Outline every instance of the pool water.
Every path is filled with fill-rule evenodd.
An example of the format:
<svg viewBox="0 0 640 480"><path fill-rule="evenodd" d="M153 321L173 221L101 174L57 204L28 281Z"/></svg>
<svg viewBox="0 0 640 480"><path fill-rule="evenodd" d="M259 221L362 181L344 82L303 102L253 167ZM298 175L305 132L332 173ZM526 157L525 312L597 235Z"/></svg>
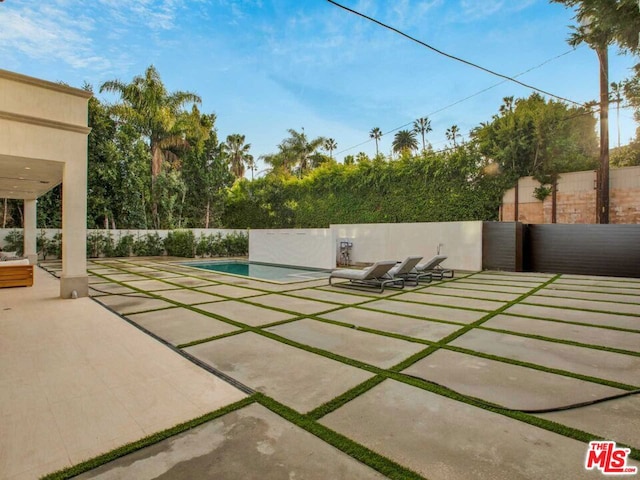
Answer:
<svg viewBox="0 0 640 480"><path fill-rule="evenodd" d="M221 261L217 262L196 262L182 263L185 265L206 270L254 278L264 280L287 283L321 279L328 278L329 272L320 270L309 269L263 264L252 263L239 261Z"/></svg>

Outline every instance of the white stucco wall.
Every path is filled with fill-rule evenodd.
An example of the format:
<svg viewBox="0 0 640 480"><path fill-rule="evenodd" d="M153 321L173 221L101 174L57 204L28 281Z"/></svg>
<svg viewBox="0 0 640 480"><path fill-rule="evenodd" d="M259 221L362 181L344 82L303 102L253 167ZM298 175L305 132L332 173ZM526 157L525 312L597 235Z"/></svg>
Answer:
<svg viewBox="0 0 640 480"><path fill-rule="evenodd" d="M333 238L331 229L251 229L249 233L249 261L258 262L326 269L335 268L336 260L335 242Z"/></svg>
<svg viewBox="0 0 640 480"><path fill-rule="evenodd" d="M371 263L381 260L402 260L408 256L421 255L426 260L436 255L439 243L441 253L449 257L443 265L450 268L465 270L482 270L482 221L477 221L460 222L409 223L375 224L330 225L335 238L352 238L353 246L351 260L360 263Z"/></svg>

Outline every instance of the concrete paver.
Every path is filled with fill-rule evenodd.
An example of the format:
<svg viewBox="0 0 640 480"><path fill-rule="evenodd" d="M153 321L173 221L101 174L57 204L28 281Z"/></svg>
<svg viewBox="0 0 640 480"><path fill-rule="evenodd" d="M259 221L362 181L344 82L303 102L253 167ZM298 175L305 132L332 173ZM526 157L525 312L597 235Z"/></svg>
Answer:
<svg viewBox="0 0 640 480"><path fill-rule="evenodd" d="M215 284L210 281L191 277L175 277L171 278L170 283L183 286L192 288L196 287L200 287L211 286Z"/></svg>
<svg viewBox="0 0 640 480"><path fill-rule="evenodd" d="M598 345L625 350L640 352L640 333L634 333L603 328L577 325L558 322L526 318L509 315L498 315L485 322L482 327L493 328L554 338L568 340L591 345Z"/></svg>
<svg viewBox="0 0 640 480"><path fill-rule="evenodd" d="M336 292L324 290L307 288L308 289L296 290L289 292L290 295L299 297L338 303L339 304L355 304L363 302L370 301L371 297Z"/></svg>
<svg viewBox="0 0 640 480"><path fill-rule="evenodd" d="M341 479L370 480L387 478L382 475L259 405L253 404L112 462L75 478L79 480L104 480L124 478L165 478L190 480L195 478L230 479L254 479L273 480L302 478L312 480Z"/></svg>
<svg viewBox="0 0 640 480"><path fill-rule="evenodd" d="M97 301L117 312L121 314L137 313L145 311L162 309L175 306L173 304L162 300L151 297L141 293L137 293L133 295L118 295L114 294L109 296L104 296L96 297Z"/></svg>
<svg viewBox="0 0 640 480"><path fill-rule="evenodd" d="M225 318L253 326L259 326L295 318L295 314L290 314L232 300L227 300L219 302L204 304L197 304L194 308L218 315Z"/></svg>
<svg viewBox="0 0 640 480"><path fill-rule="evenodd" d="M570 321L580 323L596 325L611 326L623 328L640 330L640 318L626 315L604 313L579 310L572 310L560 308L540 306L520 303L513 306L505 310L505 313L516 315L532 316L545 319L552 319Z"/></svg>
<svg viewBox="0 0 640 480"><path fill-rule="evenodd" d="M262 392L287 405L301 412L309 411L371 377L370 373L341 363L261 336L252 332L248 332L186 348L184 350L253 389Z"/></svg>
<svg viewBox="0 0 640 480"><path fill-rule="evenodd" d="M429 289L417 292L410 292L394 297L395 300L414 302L436 305L476 309L488 311L492 311L501 307L506 303L489 300L485 300L452 296L438 295L430 294Z"/></svg>
<svg viewBox="0 0 640 480"><path fill-rule="evenodd" d="M337 308L337 305L329 303L277 294L270 294L268 295L253 297L247 300L247 301L261 305L277 308L307 315L323 312Z"/></svg>
<svg viewBox="0 0 640 480"><path fill-rule="evenodd" d="M623 288L628 289L635 288L638 293L640 293L640 286L637 282L622 280L612 281L614 280L588 279L583 278L575 279L571 279L563 277L554 282L559 285L567 284L565 285L586 286L602 287L611 288Z"/></svg>
<svg viewBox="0 0 640 480"><path fill-rule="evenodd" d="M569 290L587 292L608 293L632 295L637 296L639 293L637 288L628 288L609 286L604 285L606 284L593 285L589 285L562 283L555 282L544 288L564 290Z"/></svg>
<svg viewBox="0 0 640 480"><path fill-rule="evenodd" d="M466 480L470 478L505 480L529 479L541 480L600 478L600 473L583 469L586 444L515 420L391 380L386 380L381 384L321 419L321 423L410 468L431 480Z"/></svg>
<svg viewBox="0 0 640 480"><path fill-rule="evenodd" d="M426 348L423 344L412 343L407 341L360 331L310 319L304 319L268 328L267 330L281 336L300 343L318 348L382 368L389 368L397 364L406 358Z"/></svg>
<svg viewBox="0 0 640 480"><path fill-rule="evenodd" d="M520 410L547 409L603 398L625 392L623 390L550 373L461 353L441 349L407 368L403 372L423 378L445 386L457 392L513 409Z"/></svg>
<svg viewBox="0 0 640 480"><path fill-rule="evenodd" d="M640 295L633 295L609 293L586 292L571 290L563 290L544 288L530 298L541 296L548 296L566 298L574 298L591 300L606 301L620 303L625 303L640 304Z"/></svg>
<svg viewBox="0 0 640 480"><path fill-rule="evenodd" d="M358 308L348 308L324 314L320 317L329 319L372 329L404 335L415 338L432 341L437 341L449 335L459 329L462 326L412 318L388 313L371 311Z"/></svg>
<svg viewBox="0 0 640 480"><path fill-rule="evenodd" d="M594 299L580 299L551 297L531 296L525 300L527 304L534 304L544 306L553 306L573 308L588 310L595 310L616 313L622 313L635 315L640 317L640 304L629 304L598 301ZM640 291L638 298L640 302Z"/></svg>
<svg viewBox="0 0 640 480"><path fill-rule="evenodd" d="M538 415L543 418L589 432L607 439L622 443L640 449L640 396L636 395L588 406L578 409L549 413Z"/></svg>
<svg viewBox="0 0 640 480"><path fill-rule="evenodd" d="M465 298L478 298L508 302L513 301L521 295L519 294L477 290L473 290L457 288L447 288L449 284L444 284L431 286L421 291L423 293L447 295L448 296L456 296Z"/></svg>
<svg viewBox="0 0 640 480"><path fill-rule="evenodd" d="M210 286L198 287L197 290L231 298L246 298L258 295L264 295L264 292L258 290L254 290L247 288L243 288L230 285L222 284L218 284Z"/></svg>
<svg viewBox="0 0 640 480"><path fill-rule="evenodd" d="M172 344L178 345L231 332L238 329L231 325L194 311L182 308L172 308L169 309L138 314L129 315L128 318Z"/></svg>
<svg viewBox="0 0 640 480"><path fill-rule="evenodd" d="M478 320L487 314L486 312L481 312L429 305L424 304L408 303L391 300L381 300L369 303L364 307L373 309L408 315L412 315L430 319L442 320L452 322L469 324Z"/></svg>
<svg viewBox="0 0 640 480"><path fill-rule="evenodd" d="M202 303L208 303L226 300L222 297L207 293L199 292L187 289L178 289L176 290L164 290L156 293L161 297L187 305L192 305Z"/></svg>
<svg viewBox="0 0 640 480"><path fill-rule="evenodd" d="M495 279L477 278L473 276L468 277L457 280L456 283L461 283L465 284L468 283L481 284L490 288L494 287L498 290L503 290L502 286L508 289L507 291L512 291L512 289L520 289L521 292L527 292L544 282L535 283L528 281L514 281L505 277L500 277Z"/></svg>
<svg viewBox="0 0 640 480"><path fill-rule="evenodd" d="M532 290L530 288L526 288L503 285L488 284L485 282L464 281L464 278L438 285L447 288L453 288L460 289L484 291L517 294L517 296L527 293Z"/></svg>
<svg viewBox="0 0 640 480"><path fill-rule="evenodd" d="M152 280L146 279L144 280L131 281L123 282L127 285L132 287L150 292L175 289L177 287L168 283L157 280Z"/></svg>
<svg viewBox="0 0 640 480"><path fill-rule="evenodd" d="M517 275L506 275L499 273L487 273L483 272L474 274L465 278L477 280L486 280L506 282L506 283L510 284L514 282L523 283L531 283L535 286L539 285L549 280L549 277L530 276L525 274Z"/></svg>
<svg viewBox="0 0 640 480"><path fill-rule="evenodd" d="M477 329L473 329L450 343L452 345L476 351L539 365L603 379L610 380L640 387L640 357L581 347Z"/></svg>

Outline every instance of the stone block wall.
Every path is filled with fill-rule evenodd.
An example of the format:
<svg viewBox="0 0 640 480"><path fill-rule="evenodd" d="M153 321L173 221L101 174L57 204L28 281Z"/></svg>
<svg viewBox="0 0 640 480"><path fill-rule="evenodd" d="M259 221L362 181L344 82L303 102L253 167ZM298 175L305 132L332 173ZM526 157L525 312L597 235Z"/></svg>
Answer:
<svg viewBox="0 0 640 480"><path fill-rule="evenodd" d="M556 208L556 223L575 224L590 224L596 222L596 172L592 171L563 173L558 182ZM640 167L624 167L610 170L610 224L640 224ZM508 190L503 197L500 213L500 221L519 221L524 223L537 224L552 223L552 199L550 195L543 201L536 199L533 194L535 188L540 185L532 176L519 179L518 206L518 219L515 218L515 188Z"/></svg>

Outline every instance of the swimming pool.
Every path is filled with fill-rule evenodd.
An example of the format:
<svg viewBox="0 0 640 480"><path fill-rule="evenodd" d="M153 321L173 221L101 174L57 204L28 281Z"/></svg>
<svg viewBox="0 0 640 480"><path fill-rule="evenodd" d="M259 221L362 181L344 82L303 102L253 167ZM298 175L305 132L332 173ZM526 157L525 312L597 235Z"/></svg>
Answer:
<svg viewBox="0 0 640 480"><path fill-rule="evenodd" d="M313 280L328 278L329 272L315 269L309 269L266 264L252 263L244 261L215 261L211 262L195 262L181 263L184 265L206 270L270 281L285 283L290 283Z"/></svg>

